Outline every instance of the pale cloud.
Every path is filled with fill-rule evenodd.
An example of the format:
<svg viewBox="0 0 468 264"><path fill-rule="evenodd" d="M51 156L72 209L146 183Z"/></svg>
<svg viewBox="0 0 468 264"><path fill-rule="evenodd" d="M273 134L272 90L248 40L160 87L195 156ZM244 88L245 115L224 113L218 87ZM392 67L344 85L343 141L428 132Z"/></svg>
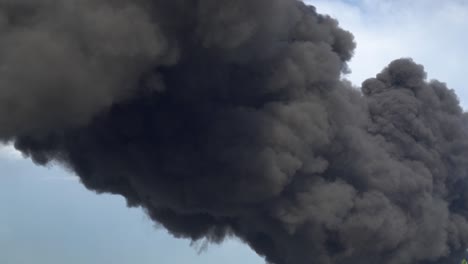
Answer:
<svg viewBox="0 0 468 264"><path fill-rule="evenodd" d="M468 27L468 1L453 0L449 1L417 0L410 1L404 0L374 0L352 1L326 0L310 0L305 2L315 5L319 13L326 13L338 19L342 27L352 32L356 38L357 46L354 58L350 63L352 73L347 77L357 85L367 78L372 77L391 61L398 58L407 57L413 58L416 62L424 65L430 79L436 79L447 83L449 87L456 90L463 105L468 107L468 91L465 82L465 77L467 73L464 63L468 60L468 53L466 49L468 45L468 36L465 32Z"/></svg>
<svg viewBox="0 0 468 264"><path fill-rule="evenodd" d="M23 155L18 151L12 145L8 144L0 144L0 159L13 160L23 159Z"/></svg>

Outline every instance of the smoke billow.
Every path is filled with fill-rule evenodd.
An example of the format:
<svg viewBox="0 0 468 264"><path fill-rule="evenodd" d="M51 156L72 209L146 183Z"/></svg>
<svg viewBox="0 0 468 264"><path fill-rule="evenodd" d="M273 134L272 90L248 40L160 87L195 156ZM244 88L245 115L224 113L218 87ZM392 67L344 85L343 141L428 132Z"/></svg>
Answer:
<svg viewBox="0 0 468 264"><path fill-rule="evenodd" d="M89 190L123 195L131 206L142 206L150 216L177 237L218 242L229 236L237 236L268 261L275 264L380 263L387 264L440 263L464 250L468 243L468 174L468 118L459 105L456 95L441 82L427 80L423 67L408 59L397 59L375 77L364 81L360 92L341 78L355 47L352 35L338 27L338 22L297 0L139 0L135 1L117 0L0 0L0 140L14 143L16 148L40 165L57 162L74 171Z"/></svg>

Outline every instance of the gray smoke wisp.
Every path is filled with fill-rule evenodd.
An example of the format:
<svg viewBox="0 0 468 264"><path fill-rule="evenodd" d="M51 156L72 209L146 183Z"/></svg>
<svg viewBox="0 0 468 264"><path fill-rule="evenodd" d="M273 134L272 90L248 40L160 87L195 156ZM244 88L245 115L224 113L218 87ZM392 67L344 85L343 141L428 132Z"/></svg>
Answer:
<svg viewBox="0 0 468 264"><path fill-rule="evenodd" d="M355 46L352 35L339 27L337 21L296 0L40 0L0 0L0 140L11 143L37 164L59 163L76 173L86 187L99 193L112 193L124 196L130 206L142 206L149 216L176 237L217 243L230 236L237 236L271 264L379 263L384 264L443 263L468 245L468 118L460 106L456 95L441 82L427 80L423 67L408 59L399 59L362 84L361 91L342 79Z"/></svg>

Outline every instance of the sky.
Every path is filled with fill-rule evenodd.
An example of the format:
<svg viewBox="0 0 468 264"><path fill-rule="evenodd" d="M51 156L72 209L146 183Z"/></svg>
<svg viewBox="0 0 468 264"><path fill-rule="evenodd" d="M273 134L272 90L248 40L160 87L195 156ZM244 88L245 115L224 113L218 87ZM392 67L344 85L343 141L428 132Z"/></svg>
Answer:
<svg viewBox="0 0 468 264"><path fill-rule="evenodd" d="M80 263L147 264L151 263L166 264L180 263L207 264L223 263L264 264L263 260L235 239L228 240L221 245L211 245L205 250L199 253L200 245L191 246L190 241L173 238L149 220L139 208L127 208L124 199L118 196L103 194L99 195L85 189L73 175L57 166L37 167L9 146L1 146L0 151L0 264L37 264ZM467 68L462 64L468 61L468 37L465 32L468 27L468 0L437 1L433 0L311 0L307 2L315 5L320 13L326 13L340 20L340 26L354 33L357 44L355 55L349 65L353 72L345 77L358 87L364 79L374 76L393 59L411 56L415 61L424 65L430 79L434 78L447 83L449 87L455 89L463 106L468 107L468 90L464 83Z"/></svg>

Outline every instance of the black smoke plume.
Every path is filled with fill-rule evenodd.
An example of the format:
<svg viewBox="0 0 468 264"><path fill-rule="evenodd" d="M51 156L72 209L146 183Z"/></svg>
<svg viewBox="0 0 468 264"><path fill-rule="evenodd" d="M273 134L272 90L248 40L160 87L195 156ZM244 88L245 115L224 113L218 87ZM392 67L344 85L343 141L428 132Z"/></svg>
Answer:
<svg viewBox="0 0 468 264"><path fill-rule="evenodd" d="M88 189L123 195L131 206L142 206L150 216L177 237L218 242L229 236L238 236L269 263L284 264L378 263L383 264L440 263L464 250L468 241L468 118L461 108L454 92L438 81L427 81L423 67L408 59L397 59L375 77L364 82L360 91L341 79L355 46L352 35L338 27L338 22L297 0L0 0L0 136L38 164L59 163L75 172Z"/></svg>

